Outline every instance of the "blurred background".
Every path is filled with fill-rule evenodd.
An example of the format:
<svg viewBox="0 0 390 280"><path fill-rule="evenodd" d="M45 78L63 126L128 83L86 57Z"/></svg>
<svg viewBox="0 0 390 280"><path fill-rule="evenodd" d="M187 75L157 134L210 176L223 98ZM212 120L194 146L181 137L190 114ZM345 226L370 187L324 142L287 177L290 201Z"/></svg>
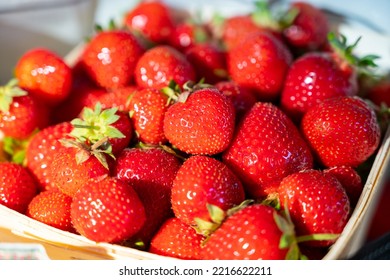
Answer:
<svg viewBox="0 0 390 280"><path fill-rule="evenodd" d="M31 48L38 47L47 47L62 56L67 54L93 31L95 24L107 26L109 21L113 19L119 22L126 11L132 8L139 0L0 0L0 85L5 84L13 75L13 69L21 55ZM346 25L342 27L349 37L363 36L359 46L361 51L378 54L381 58L378 64L386 69L390 69L390 0L359 0L351 1L329 0L305 0L327 11L334 16L346 18ZM212 5L225 14L230 12L239 13L248 11L250 0L224 1L226 0L198 0L194 1L174 0L166 0L167 3L193 10L200 6L206 7L203 12L207 15L207 7ZM390 231L390 222L383 223L383 219L388 219L387 215L390 211L390 183L385 188L386 194L383 198L380 211L382 215L378 217L375 226L375 232L370 233L369 238L374 240L381 232Z"/></svg>

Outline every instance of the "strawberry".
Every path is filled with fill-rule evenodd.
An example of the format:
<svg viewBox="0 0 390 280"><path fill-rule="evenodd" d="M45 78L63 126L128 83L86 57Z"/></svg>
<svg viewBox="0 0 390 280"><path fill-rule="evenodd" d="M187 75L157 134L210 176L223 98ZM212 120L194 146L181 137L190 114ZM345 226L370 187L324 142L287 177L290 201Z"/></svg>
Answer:
<svg viewBox="0 0 390 280"><path fill-rule="evenodd" d="M170 35L169 45L170 45L181 51L185 51L188 48L200 43L205 43L211 39L211 35L209 31L205 25L201 23L197 23L192 21L185 21L179 23L175 25L171 36Z"/></svg>
<svg viewBox="0 0 390 280"><path fill-rule="evenodd" d="M193 66L196 72L197 80L203 79L205 83L214 84L217 82L224 80L227 80L228 77L226 61L226 53L221 49L212 43L207 42L205 43L199 43L187 48L185 51L186 58Z"/></svg>
<svg viewBox="0 0 390 280"><path fill-rule="evenodd" d="M308 169L286 176L281 182L278 191L281 208L287 207L296 229L297 235L328 234L340 234L344 228L348 220L350 213L350 205L348 197L341 183L334 177L321 171L312 169ZM315 246L328 246L336 240L330 240L328 241L311 241L310 245Z"/></svg>
<svg viewBox="0 0 390 280"><path fill-rule="evenodd" d="M320 9L309 3L301 1L295 1L297 2L291 3L286 15L291 18L284 23L285 25L282 31L283 36L291 48L298 49L306 52L321 49L327 42L327 36L330 30L330 25L326 14Z"/></svg>
<svg viewBox="0 0 390 280"><path fill-rule="evenodd" d="M229 144L233 136L235 121L235 113L232 101L215 88L194 89L186 99L185 96L189 94L186 91L182 93L176 103L172 104L165 113L164 122L164 132L167 139L178 149L186 153L195 154L213 155L223 152Z"/></svg>
<svg viewBox="0 0 390 280"><path fill-rule="evenodd" d="M170 8L163 1L155 0L150 1L141 1L134 7L126 13L123 20L124 26L133 32L137 33L153 43L158 44L163 44L168 43L174 28L174 20Z"/></svg>
<svg viewBox="0 0 390 280"><path fill-rule="evenodd" d="M26 168L18 164L9 162L0 162L0 204L1 204L9 208L24 214L31 200L37 195L38 191L38 187L34 180L34 179Z"/></svg>
<svg viewBox="0 0 390 280"><path fill-rule="evenodd" d="M195 81L195 71L193 67L182 53L170 46L166 45L158 45L147 50L139 59L136 65L134 74L136 83L140 88L151 88L160 89L169 85L172 80L181 87L188 81Z"/></svg>
<svg viewBox="0 0 390 280"><path fill-rule="evenodd" d="M96 84L104 88L113 89L129 85L133 80L133 75L136 64L138 60L144 52L144 48L136 38L135 36L128 32L121 30L106 30L98 33L88 42L81 57L80 62L85 71Z"/></svg>
<svg viewBox="0 0 390 280"><path fill-rule="evenodd" d="M131 237L138 232L145 222L145 213L144 206L131 185L114 178L107 177L100 180L90 180L77 192L73 198L71 206L71 220L77 232L89 239L98 242L119 243Z"/></svg>
<svg viewBox="0 0 390 280"><path fill-rule="evenodd" d="M85 151L75 147L60 147L51 163L47 168L47 179L51 184L50 188L57 188L67 195L73 197L78 190L83 187L84 184L91 179L100 178L109 175L109 170L102 165L96 157L90 155ZM84 156L86 152L88 156Z"/></svg>
<svg viewBox="0 0 390 280"><path fill-rule="evenodd" d="M378 121L373 109L362 99L358 97L339 97L326 100L310 109L302 118L301 127L302 133L309 144L319 163L326 167L346 165L353 167L357 167L364 162L374 153L378 146L380 141L380 129Z"/></svg>
<svg viewBox="0 0 390 280"><path fill-rule="evenodd" d="M231 16L227 18L222 22L221 31L221 39L223 43L227 50L230 50L236 47L247 36L260 31L264 31L255 22L250 14L241 15Z"/></svg>
<svg viewBox="0 0 390 280"><path fill-rule="evenodd" d="M190 226L184 223L180 219L173 217L166 221L160 228L157 233L153 237L149 250L150 253L152 253L164 256L182 259L193 260L199 260L201 257L201 255L203 236L199 234Z"/></svg>
<svg viewBox="0 0 390 280"><path fill-rule="evenodd" d="M181 164L180 160L174 155L160 148L154 147L146 147L144 148L132 148L123 150L117 159L113 172L113 176L131 185L137 193L145 206L146 220L145 224L133 240L137 241L141 240L146 249L152 236L162 224L165 220L173 215L171 208L171 190L174 178Z"/></svg>
<svg viewBox="0 0 390 280"><path fill-rule="evenodd" d="M229 51L227 57L228 71L232 79L240 85L247 87L255 91L259 99L266 101L271 101L278 98L282 89L287 72L292 61L292 54L285 44L272 35L266 32L257 32L247 37L243 40L234 48Z"/></svg>
<svg viewBox="0 0 390 280"><path fill-rule="evenodd" d="M238 123L246 112L250 110L252 106L256 103L257 99L255 94L250 90L237 84L236 82L231 80L227 81L221 81L215 84L215 87L225 95L232 100L236 113L236 122Z"/></svg>
<svg viewBox="0 0 390 280"><path fill-rule="evenodd" d="M257 102L244 117L236 130L235 136L230 145L223 154L223 160L240 178L243 182L247 192L252 198L260 198L268 195L274 193L280 181L286 176L300 170L311 168L313 165L313 159L309 148L303 139L297 128L289 118L277 107L269 103Z"/></svg>
<svg viewBox="0 0 390 280"><path fill-rule="evenodd" d="M10 137L18 139L25 139L32 135L36 130L44 128L48 123L48 116L49 112L47 107L43 106L39 101L17 86L17 80L12 80L6 85L0 87L0 129L4 135Z"/></svg>
<svg viewBox="0 0 390 280"><path fill-rule="evenodd" d="M213 217L210 217L208 205L216 206L225 211L241 203L245 198L244 190L242 184L233 172L222 162L207 156L197 155L199 156L193 156L187 159L180 168L175 178L173 183L171 201L173 211L176 217L185 223L191 225L197 225L197 220L208 221L212 221Z"/></svg>
<svg viewBox="0 0 390 280"><path fill-rule="evenodd" d="M51 182L49 177L47 175L47 170L57 155L57 151L63 147L59 140L65 138L69 138L68 134L72 131L73 126L68 122L64 122L58 124L49 126L38 132L31 138L26 149L26 163L27 167L38 183L41 190L51 190L52 188L57 189L55 182Z"/></svg>
<svg viewBox="0 0 390 280"><path fill-rule="evenodd" d="M329 174L335 177L339 181L346 191L350 202L351 210L355 207L362 193L363 189L363 184L362 179L359 173L353 168L349 166L335 166L329 168L323 169L324 173Z"/></svg>
<svg viewBox="0 0 390 280"><path fill-rule="evenodd" d="M147 88L136 91L134 91L131 96L128 108L130 112L130 115L138 140L144 143L157 145L159 144L163 144L168 141L165 136L163 128L164 120L164 115L168 108L168 97L159 90L151 88Z"/></svg>
<svg viewBox="0 0 390 280"><path fill-rule="evenodd" d="M31 201L28 206L26 213L27 216L43 223L54 227L62 230L74 233L75 231L71 221L71 216L70 212L72 199L71 197L64 194L58 190L50 190L48 191L44 191L35 196Z"/></svg>
<svg viewBox="0 0 390 280"><path fill-rule="evenodd" d="M228 217L216 231L211 234L202 251L202 258L208 260L255 260L260 259L267 260L286 259L288 248L280 248L280 243L283 233L275 221L275 215L278 215L275 209L269 206L258 204L248 206L232 215Z"/></svg>
<svg viewBox="0 0 390 280"><path fill-rule="evenodd" d="M293 62L288 72L283 90L281 96L281 108L296 121L300 121L304 113L310 108L326 99L341 96L352 96L357 94L357 89L356 78L351 71L350 67L345 68L336 61L334 55L329 52L310 52L300 57Z"/></svg>
<svg viewBox="0 0 390 280"><path fill-rule="evenodd" d="M69 95L73 78L71 68L65 63L63 59L51 50L40 48L36 48L28 51L21 56L15 67L15 75L19 82L19 86L27 91L38 100L51 106L58 104L66 99Z"/></svg>
<svg viewBox="0 0 390 280"><path fill-rule="evenodd" d="M128 85L128 86L115 89L110 91L100 90L92 91L86 95L85 101L83 107L95 108L97 103L101 103L102 109L118 108L118 112L119 111L127 113L129 111L128 104L130 96L139 88L133 85Z"/></svg>
<svg viewBox="0 0 390 280"><path fill-rule="evenodd" d="M382 182L381 188L381 194L378 200L374 210L373 209L372 217L367 226L367 230L366 241L374 241L388 233L390 230L390 224L388 220L388 214L390 211L390 180L387 175L387 179Z"/></svg>
<svg viewBox="0 0 390 280"><path fill-rule="evenodd" d="M390 80L386 79L385 79L372 86L368 91L366 97L378 106L382 106L383 104L388 107L390 107Z"/></svg>

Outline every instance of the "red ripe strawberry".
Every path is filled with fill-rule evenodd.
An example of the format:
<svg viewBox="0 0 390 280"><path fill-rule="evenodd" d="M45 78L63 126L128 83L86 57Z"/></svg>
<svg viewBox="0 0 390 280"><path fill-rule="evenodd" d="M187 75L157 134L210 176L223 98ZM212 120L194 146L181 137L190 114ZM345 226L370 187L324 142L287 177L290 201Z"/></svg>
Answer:
<svg viewBox="0 0 390 280"><path fill-rule="evenodd" d="M157 0L153 0L151 1L141 1L134 7L125 14L124 19L124 25L133 32L138 33L153 43L158 44L168 43L172 33L174 29L174 21L170 9L164 2Z"/></svg>
<svg viewBox="0 0 390 280"><path fill-rule="evenodd" d="M286 206L290 214L292 220L295 226L297 235L330 234L340 234L344 228L348 220L350 213L350 205L348 197L340 182L334 177L321 171L311 169L301 171L287 176L281 182L278 190L280 203L282 207ZM327 246L333 243L334 239L329 241L311 242L311 246Z"/></svg>
<svg viewBox="0 0 390 280"><path fill-rule="evenodd" d="M165 222L154 236L152 241L148 252L164 256L182 259L191 260L197 260L201 259L201 255L203 236L197 233L194 228L184 223L178 218L172 217Z"/></svg>
<svg viewBox="0 0 390 280"><path fill-rule="evenodd" d="M193 67L182 53L170 46L166 45L158 45L146 51L139 59L135 68L135 72L134 72L136 84L142 88L151 88L160 89L169 85L172 80L181 87L187 82L195 80L195 71Z"/></svg>
<svg viewBox="0 0 390 280"><path fill-rule="evenodd" d="M334 176L341 184L345 189L349 199L351 208L355 207L363 190L363 186L362 179L358 172L353 168L349 166L335 166L322 170L327 174Z"/></svg>
<svg viewBox="0 0 390 280"><path fill-rule="evenodd" d="M234 206L239 205L245 198L244 190L242 184L233 172L223 163L213 158L206 156L192 156L185 161L179 170L173 184L171 200L172 206L175 216L184 222L190 225L197 225L197 219L208 221L213 221L213 217L211 217L208 209L208 205L216 206L226 211Z"/></svg>
<svg viewBox="0 0 390 280"><path fill-rule="evenodd" d="M165 136L163 128L164 120L164 115L168 107L168 97L159 90L150 88L146 88L134 92L131 96L128 108L130 112L130 115L138 140L144 143L157 145L159 144L163 144L168 141Z"/></svg>
<svg viewBox="0 0 390 280"><path fill-rule="evenodd" d="M324 46L327 42L327 36L330 30L328 19L325 13L320 9L309 3L298 1L291 4L288 13L298 13L283 31L283 36L290 46L294 48L309 51L317 50Z"/></svg>
<svg viewBox="0 0 390 280"><path fill-rule="evenodd" d="M290 51L285 44L275 37L265 32L258 32L247 37L234 48L228 52L228 71L232 79L241 85L249 88L255 91L259 99L266 101L274 100L279 97L280 93L284 84L285 77L292 61L292 56Z"/></svg>
<svg viewBox="0 0 390 280"><path fill-rule="evenodd" d="M233 16L226 18L222 24L221 31L221 39L227 50L230 50L236 47L247 36L258 32L263 30L256 24L251 15L236 15L238 16Z"/></svg>
<svg viewBox="0 0 390 280"><path fill-rule="evenodd" d="M51 182L52 188L57 188L69 196L73 197L78 190L89 180L103 177L109 175L109 170L102 165L97 158L93 156L89 156L87 160L83 159L83 163L77 163L76 156L80 155L80 149L73 147L62 147L57 153L50 165L48 166L47 171L48 181Z"/></svg>
<svg viewBox="0 0 390 280"><path fill-rule="evenodd" d="M85 184L73 198L71 206L71 216L72 222L77 232L89 239L97 242L120 243L130 238L139 231L145 221L145 213L144 206L131 185L114 178L107 177L101 180L92 180Z"/></svg>
<svg viewBox="0 0 390 280"><path fill-rule="evenodd" d="M27 91L35 98L49 105L55 105L65 100L69 95L72 83L72 70L64 61L64 60L55 53L50 50L39 48L35 49L32 49L22 55L19 60L15 68L15 75L19 82L19 86Z"/></svg>
<svg viewBox="0 0 390 280"><path fill-rule="evenodd" d="M281 106L286 113L293 118L298 121L307 110L326 99L341 96L352 96L357 94L357 81L351 68L339 64L332 53L326 52L312 52L304 55L293 62L288 72L283 90L281 96Z"/></svg>
<svg viewBox="0 0 390 280"><path fill-rule="evenodd" d="M222 81L215 84L215 87L219 90L225 95L232 100L236 113L236 122L238 123L246 112L248 112L257 101L256 96L252 91L248 89L237 84L236 82L230 80L228 81Z"/></svg>
<svg viewBox="0 0 390 280"><path fill-rule="evenodd" d="M182 98L186 92L182 93L177 102L171 105L166 112L164 120L164 133L169 142L183 152L191 154L203 154L212 155L220 153L226 149L232 139L235 123L235 110L232 101L215 88L195 89L184 101Z"/></svg>
<svg viewBox="0 0 390 280"><path fill-rule="evenodd" d="M41 190L57 189L55 182L51 182L49 177L47 175L47 169L52 163L57 154L57 151L63 147L59 140L68 137L67 135L72 131L73 126L68 121L54 125L48 126L34 135L29 142L26 151L26 161L27 167L38 183Z"/></svg>
<svg viewBox="0 0 390 280"><path fill-rule="evenodd" d="M117 88L129 85L133 80L133 75L136 63L143 53L144 49L138 41L135 36L128 32L120 30L114 30L110 31L102 31L96 34L87 45L81 57L81 63L87 73L96 84L105 88Z"/></svg>
<svg viewBox="0 0 390 280"><path fill-rule="evenodd" d="M180 160L174 155L159 148L133 148L125 149L118 157L113 172L113 176L131 185L137 193L145 206L146 222L138 234L133 238L142 240L146 248L153 235L166 219L173 215L171 208L171 190L174 178L181 164Z"/></svg>
<svg viewBox="0 0 390 280"><path fill-rule="evenodd" d="M374 241L388 233L390 230L390 224L388 218L388 213L390 213L390 181L388 175L387 178L382 184L381 195L378 199L375 209L373 212L372 217L369 223L367 232L366 241Z"/></svg>
<svg viewBox="0 0 390 280"><path fill-rule="evenodd" d="M27 139L35 130L44 128L48 123L48 109L37 100L26 92L17 87L17 80L12 80L5 86L0 86L0 96L1 100L0 105L0 131L6 136L18 139Z"/></svg>
<svg viewBox="0 0 390 280"><path fill-rule="evenodd" d="M384 80L379 82L379 83L374 85L368 90L367 95L366 97L370 100L375 104L379 106L383 105L384 104L388 107L390 107L390 80Z"/></svg>
<svg viewBox="0 0 390 280"><path fill-rule="evenodd" d="M48 191L44 191L35 196L29 204L26 213L27 216L31 218L39 221L46 224L65 231L72 232L76 232L72 224L70 211L71 207L72 198L64 194L58 190L50 190Z"/></svg>
<svg viewBox="0 0 390 280"><path fill-rule="evenodd" d="M175 25L171 36L169 42L169 44L179 50L183 51L192 46L196 44L208 42L211 38L211 35L206 26L202 24L191 22L185 21L187 22L182 22Z"/></svg>
<svg viewBox="0 0 390 280"><path fill-rule="evenodd" d="M214 84L218 82L223 80L227 80L228 77L226 61L226 53L219 48L214 44L206 42L207 43L199 43L187 48L185 52L187 59L194 67L198 80L204 79L204 83Z"/></svg>
<svg viewBox="0 0 390 280"><path fill-rule="evenodd" d="M38 187L35 182L33 178L26 168L22 166L15 163L7 162L0 162L0 204L1 204L9 208L24 214L30 202L33 198L38 192Z"/></svg>
<svg viewBox="0 0 390 280"><path fill-rule="evenodd" d="M378 146L380 141L380 128L375 114L373 110L365 101L358 97L339 97L326 100L316 106L313 107L302 117L301 128L303 134L320 163L324 166L328 167L344 165L348 165L352 167L356 167L364 162L374 153Z"/></svg>
<svg viewBox="0 0 390 280"><path fill-rule="evenodd" d="M128 86L115 89L110 91L101 90L91 91L88 95L87 93L83 108L84 107L95 108L97 103L101 103L102 109L118 108L118 111L127 113L129 110L128 104L130 96L137 91L137 87L133 85L128 85Z"/></svg>
<svg viewBox="0 0 390 280"><path fill-rule="evenodd" d="M248 206L232 215L227 218L222 224L208 239L202 251L202 258L209 260L256 260L260 259L267 260L281 260L286 258L288 250L279 248L279 246L283 233L279 228L275 220L276 210L270 206L258 204Z"/></svg>
<svg viewBox="0 0 390 280"><path fill-rule="evenodd" d="M257 102L242 120L236 131L235 136L229 148L224 152L223 157L224 162L238 175L244 184L246 190L251 197L257 198L264 197L274 192L280 181L286 176L300 170L311 168L313 165L313 159L309 148L300 134L297 128L289 118L277 107L269 103L265 103Z"/></svg>

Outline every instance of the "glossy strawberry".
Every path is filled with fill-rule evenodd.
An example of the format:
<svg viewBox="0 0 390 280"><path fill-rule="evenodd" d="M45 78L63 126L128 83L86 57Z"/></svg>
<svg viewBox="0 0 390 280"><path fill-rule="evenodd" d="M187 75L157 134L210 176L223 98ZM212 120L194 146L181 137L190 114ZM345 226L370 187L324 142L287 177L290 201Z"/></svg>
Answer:
<svg viewBox="0 0 390 280"><path fill-rule="evenodd" d="M232 79L241 85L249 88L253 90L257 93L258 98L264 101L270 101L278 98L282 89L287 72L292 61L292 56L290 51L285 44L275 37L265 32L259 32L247 37L234 48L228 52L228 71Z"/></svg>
<svg viewBox="0 0 390 280"><path fill-rule="evenodd" d="M44 191L35 196L29 204L26 213L27 216L33 219L62 230L70 232L75 232L74 228L71 221L71 216L70 212L72 199L71 197L64 194L58 190L47 190L49 191Z"/></svg>
<svg viewBox="0 0 390 280"><path fill-rule="evenodd" d="M118 157L113 172L113 176L131 185L137 193L145 206L146 222L138 234L132 240L144 242L144 247L147 248L152 236L167 218L173 216L171 208L171 190L174 179L178 170L181 165L181 161L174 155L160 148L145 147L147 148L137 148L125 149Z"/></svg>
<svg viewBox="0 0 390 280"><path fill-rule="evenodd" d="M71 206L71 216L72 222L77 232L91 240L98 242L119 243L131 237L138 232L145 222L145 213L144 206L131 185L114 178L107 178L100 180L92 180L85 184L74 196Z"/></svg>
<svg viewBox="0 0 390 280"><path fill-rule="evenodd" d="M139 58L134 71L135 79L137 85L142 88L151 88L160 89L169 85L172 80L181 87L188 81L195 81L195 71L193 67L182 53L170 46L166 45L158 45L149 49Z"/></svg>
<svg viewBox="0 0 390 280"><path fill-rule="evenodd" d="M1 204L9 208L24 214L27 208L29 203L38 192L38 187L33 178L27 169L19 164L7 162L0 162L0 204Z"/></svg>
<svg viewBox="0 0 390 280"><path fill-rule="evenodd" d="M173 184L171 200L174 213L177 218L190 225L196 225L196 219L200 219L206 221L212 221L208 209L208 205L216 206L225 211L241 203L245 198L244 190L242 184L233 172L223 163L213 158L206 156L192 156L185 161L179 170Z"/></svg>
<svg viewBox="0 0 390 280"><path fill-rule="evenodd" d="M73 78L71 69L60 56L50 50L41 48L36 48L28 51L20 57L15 67L15 75L19 82L19 86L27 91L35 98L51 106L58 104L66 99L69 95Z"/></svg>
<svg viewBox="0 0 390 280"><path fill-rule="evenodd" d="M362 179L359 173L353 168L349 166L335 166L323 170L324 172L333 176L339 181L344 188L348 196L350 203L351 208L355 207L362 193L363 189L363 184Z"/></svg>
<svg viewBox="0 0 390 280"><path fill-rule="evenodd" d="M226 54L223 50L212 43L207 42L205 43L199 43L187 48L185 51L186 58L194 67L197 76L197 80L202 80L206 83L210 84L214 84L220 81L227 80L228 76L226 58Z"/></svg>
<svg viewBox="0 0 390 280"><path fill-rule="evenodd" d="M135 36L128 32L120 30L110 30L108 31L102 31L96 34L87 45L81 57L81 63L85 70L91 78L98 85L105 88L117 88L129 85L133 80L133 75L136 63L143 53L145 48L138 41Z"/></svg>
<svg viewBox="0 0 390 280"><path fill-rule="evenodd" d="M17 85L17 80L12 80L6 85L0 87L0 96L1 100L0 105L0 131L6 136L18 139L25 139L32 135L34 131L44 128L48 123L48 116L49 112L47 107L46 107L36 99L25 91L20 89Z"/></svg>
<svg viewBox="0 0 390 280"><path fill-rule="evenodd" d="M256 96L252 91L246 88L239 85L235 82L231 80L227 81L221 81L213 85L225 95L232 100L236 113L236 123L240 120L246 112L248 112L257 101Z"/></svg>
<svg viewBox="0 0 390 280"><path fill-rule="evenodd" d="M341 183L334 177L321 171L311 169L301 171L287 176L281 182L278 190L280 203L282 207L287 207L296 229L297 235L328 234L340 234L344 228L348 220L350 213L350 205L348 197ZM312 242L311 245L316 246L327 246L335 242L334 241L326 241Z"/></svg>
<svg viewBox="0 0 390 280"><path fill-rule="evenodd" d="M67 195L73 197L78 190L83 187L85 183L91 179L97 179L109 175L109 170L102 165L96 157L90 155L82 162L78 162L77 160L80 156L80 149L75 147L61 147L56 154L56 155L47 169L48 181L52 183L50 188L57 188ZM82 151L83 158L85 151Z"/></svg>
<svg viewBox="0 0 390 280"><path fill-rule="evenodd" d="M229 144L233 136L235 121L235 110L232 101L215 88L196 89L184 100L182 94L177 102L169 107L165 115L164 122L164 133L170 143L183 152L191 154L202 154L213 155L223 152Z"/></svg>
<svg viewBox="0 0 390 280"><path fill-rule="evenodd" d="M264 197L274 192L280 181L286 176L300 170L311 168L313 165L313 159L309 148L303 139L297 128L289 118L277 107L269 103L265 103L257 102L242 120L236 131L235 136L230 146L223 154L223 161L240 177L249 195L255 198Z"/></svg>
<svg viewBox="0 0 390 280"><path fill-rule="evenodd" d="M144 143L151 144L163 144L167 142L164 132L163 126L164 124L164 115L168 108L168 97L159 90L150 88L146 88L133 92L130 98L128 109L130 111L130 115L138 140Z"/></svg>
<svg viewBox="0 0 390 280"><path fill-rule="evenodd" d="M202 252L202 258L209 260L259 260L257 259L270 260L285 259L287 255L288 250L279 246L283 233L279 228L275 220L276 210L269 206L258 204L249 206L237 212L226 219L222 224L209 238L206 242Z"/></svg>
<svg viewBox="0 0 390 280"><path fill-rule="evenodd" d="M63 147L59 140L65 138L69 138L68 134L72 131L73 127L69 122L64 122L58 124L49 126L35 134L29 143L26 149L26 161L27 167L38 183L41 190L46 190L57 189L55 182L51 182L49 177L47 175L47 170L57 155L57 151Z"/></svg>
<svg viewBox="0 0 390 280"><path fill-rule="evenodd" d="M170 37L169 44L179 50L183 51L190 47L200 43L205 43L211 39L211 35L208 29L204 24L191 21L185 21L176 24L172 33Z"/></svg>
<svg viewBox="0 0 390 280"><path fill-rule="evenodd" d="M357 94L357 88L356 81L349 71L344 71L333 58L332 54L323 52L309 53L302 56L293 62L287 75L281 98L281 108L296 120L300 120L303 114L310 108L326 99L341 96L352 96Z"/></svg>
<svg viewBox="0 0 390 280"><path fill-rule="evenodd" d="M284 27L282 31L283 36L288 43L293 48L308 51L318 50L327 43L327 36L330 30L330 24L325 13L317 7L309 3L301 1L298 1L290 4L289 11L286 12L296 14L293 18L292 22L287 23L287 27Z"/></svg>
<svg viewBox="0 0 390 280"><path fill-rule="evenodd" d="M373 110L365 101L358 97L339 97L326 100L316 106L312 107L304 116L301 123L301 129L304 136L315 154L318 161L324 166L328 167L344 165L348 165L352 167L356 167L363 163L374 153L378 146L380 141L380 128L375 114Z"/></svg>
<svg viewBox="0 0 390 280"><path fill-rule="evenodd" d="M193 260L199 260L201 257L201 255L203 236L197 233L194 228L184 223L178 218L172 217L165 222L160 228L153 238L148 252L164 256L182 259Z"/></svg>
<svg viewBox="0 0 390 280"><path fill-rule="evenodd" d="M171 13L170 7L166 5L163 1L155 0L150 1L141 1L125 14L123 22L126 27L130 30L141 35L153 43L157 44L161 44L168 43L172 33L174 29L174 21L173 16Z"/></svg>

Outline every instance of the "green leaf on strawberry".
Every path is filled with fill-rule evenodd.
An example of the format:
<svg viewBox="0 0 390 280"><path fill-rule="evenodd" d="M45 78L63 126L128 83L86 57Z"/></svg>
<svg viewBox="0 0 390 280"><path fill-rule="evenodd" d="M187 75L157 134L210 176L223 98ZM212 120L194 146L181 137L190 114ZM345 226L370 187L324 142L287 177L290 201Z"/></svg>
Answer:
<svg viewBox="0 0 390 280"><path fill-rule="evenodd" d="M8 112L14 97L18 97L28 95L27 91L24 90L19 87L18 86L18 80L16 79L12 79L4 86L0 86L0 111L4 112Z"/></svg>

